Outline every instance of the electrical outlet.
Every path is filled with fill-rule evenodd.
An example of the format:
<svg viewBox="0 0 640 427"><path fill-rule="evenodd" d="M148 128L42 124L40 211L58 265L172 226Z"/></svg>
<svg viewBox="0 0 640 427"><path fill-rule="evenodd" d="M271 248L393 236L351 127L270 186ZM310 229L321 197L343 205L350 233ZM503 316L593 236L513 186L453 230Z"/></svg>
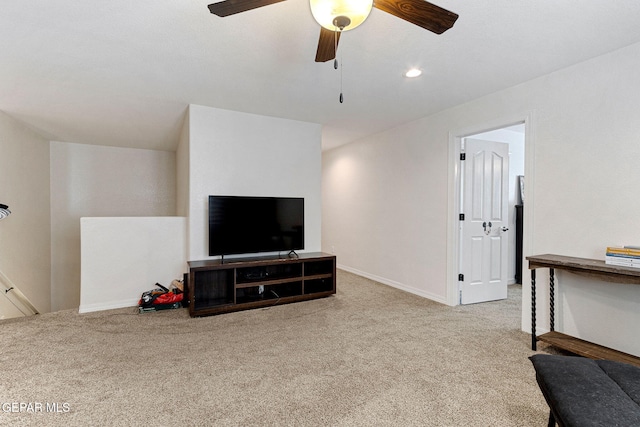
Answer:
<svg viewBox="0 0 640 427"><path fill-rule="evenodd" d="M335 246L332 245L331 250L332 254L335 254L336 252Z"/></svg>

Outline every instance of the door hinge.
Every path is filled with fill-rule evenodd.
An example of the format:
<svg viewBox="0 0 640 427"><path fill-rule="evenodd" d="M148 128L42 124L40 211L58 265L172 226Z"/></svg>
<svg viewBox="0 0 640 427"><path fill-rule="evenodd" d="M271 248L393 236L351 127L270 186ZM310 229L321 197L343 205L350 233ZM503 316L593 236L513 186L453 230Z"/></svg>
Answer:
<svg viewBox="0 0 640 427"><path fill-rule="evenodd" d="M458 276L458 280L460 281L464 281L464 276L463 274L459 274Z"/></svg>
<svg viewBox="0 0 640 427"><path fill-rule="evenodd" d="M460 160L462 161L466 160L466 153L462 152L460 154Z"/></svg>
<svg viewBox="0 0 640 427"><path fill-rule="evenodd" d="M460 213L459 215L459 219L460 221L464 221L465 219L465 215L464 213Z"/></svg>

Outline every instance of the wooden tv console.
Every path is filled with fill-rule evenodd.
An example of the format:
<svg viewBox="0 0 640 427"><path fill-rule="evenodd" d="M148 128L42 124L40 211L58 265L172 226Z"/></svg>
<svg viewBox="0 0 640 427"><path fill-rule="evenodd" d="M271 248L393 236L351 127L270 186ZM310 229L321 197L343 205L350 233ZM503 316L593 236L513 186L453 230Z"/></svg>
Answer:
<svg viewBox="0 0 640 427"><path fill-rule="evenodd" d="M297 257L264 257L205 260L188 262L189 268L188 280L189 312L192 317L212 315L308 300L329 296L336 293L336 256L321 253L302 253Z"/></svg>

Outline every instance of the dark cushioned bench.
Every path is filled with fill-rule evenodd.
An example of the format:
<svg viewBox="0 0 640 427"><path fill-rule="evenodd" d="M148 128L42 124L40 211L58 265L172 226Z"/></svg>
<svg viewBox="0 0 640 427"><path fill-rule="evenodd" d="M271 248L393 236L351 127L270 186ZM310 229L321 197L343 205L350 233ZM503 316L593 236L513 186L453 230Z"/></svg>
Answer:
<svg viewBox="0 0 640 427"><path fill-rule="evenodd" d="M557 424L562 427L617 426L640 426L640 367L608 360L593 360L580 357L537 354L530 358L535 369L537 382L550 408L549 427Z"/></svg>

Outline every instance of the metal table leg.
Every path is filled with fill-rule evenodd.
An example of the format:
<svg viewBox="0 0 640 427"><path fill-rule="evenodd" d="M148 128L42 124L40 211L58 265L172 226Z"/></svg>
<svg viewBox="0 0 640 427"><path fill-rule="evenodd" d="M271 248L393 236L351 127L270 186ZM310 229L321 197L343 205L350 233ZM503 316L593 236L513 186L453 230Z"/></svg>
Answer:
<svg viewBox="0 0 640 427"><path fill-rule="evenodd" d="M531 320L532 324L531 328L532 350L537 351L536 322L536 270L532 268L531 273Z"/></svg>
<svg viewBox="0 0 640 427"><path fill-rule="evenodd" d="M550 331L554 331L555 329L554 315L555 307L555 297L554 286L555 282L554 277L554 268L550 268L549 272L550 276Z"/></svg>

